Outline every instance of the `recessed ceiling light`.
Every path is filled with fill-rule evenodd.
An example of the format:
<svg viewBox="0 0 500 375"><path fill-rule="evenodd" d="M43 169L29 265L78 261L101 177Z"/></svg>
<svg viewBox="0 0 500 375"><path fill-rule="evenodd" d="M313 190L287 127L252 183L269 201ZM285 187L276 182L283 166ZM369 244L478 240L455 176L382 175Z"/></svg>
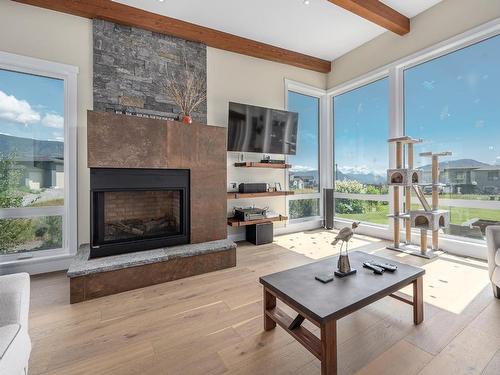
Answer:
<svg viewBox="0 0 500 375"><path fill-rule="evenodd" d="M310 0L303 0L303 4L305 5L309 5L310 4Z"/></svg>

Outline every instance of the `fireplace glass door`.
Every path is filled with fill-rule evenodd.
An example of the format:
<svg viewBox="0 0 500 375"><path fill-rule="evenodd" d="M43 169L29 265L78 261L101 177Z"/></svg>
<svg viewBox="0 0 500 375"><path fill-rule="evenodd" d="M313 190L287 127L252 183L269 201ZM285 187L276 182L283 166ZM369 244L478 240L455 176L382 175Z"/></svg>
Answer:
<svg viewBox="0 0 500 375"><path fill-rule="evenodd" d="M181 196L182 192L179 190L153 190L151 191L123 191L103 192L104 200L103 241L106 243L128 240L134 240L177 235L181 234Z"/></svg>
<svg viewBox="0 0 500 375"><path fill-rule="evenodd" d="M189 179L189 171L185 170L110 169L91 169L91 176L91 229L91 257L96 257L165 247L189 243L190 232Z"/></svg>

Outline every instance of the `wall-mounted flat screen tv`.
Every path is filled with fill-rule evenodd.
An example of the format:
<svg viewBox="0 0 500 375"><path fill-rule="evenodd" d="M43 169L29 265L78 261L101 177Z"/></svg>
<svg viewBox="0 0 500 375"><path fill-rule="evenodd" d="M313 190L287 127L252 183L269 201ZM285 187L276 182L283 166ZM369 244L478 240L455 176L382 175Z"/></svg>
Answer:
<svg viewBox="0 0 500 375"><path fill-rule="evenodd" d="M228 151L249 152L272 154L279 154L296 155L296 150L298 123L298 113L236 103L230 102L229 107L228 132Z"/></svg>

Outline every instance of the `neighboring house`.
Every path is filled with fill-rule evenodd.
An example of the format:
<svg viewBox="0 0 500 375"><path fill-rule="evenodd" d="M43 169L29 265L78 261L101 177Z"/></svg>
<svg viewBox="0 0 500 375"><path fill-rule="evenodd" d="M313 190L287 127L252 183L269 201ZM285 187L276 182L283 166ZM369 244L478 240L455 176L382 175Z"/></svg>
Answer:
<svg viewBox="0 0 500 375"><path fill-rule="evenodd" d="M293 176L292 179L292 185L294 189L298 189L299 190L304 189L304 182L301 177L302 176Z"/></svg>
<svg viewBox="0 0 500 375"><path fill-rule="evenodd" d="M445 168L440 176L440 182L450 186L450 192L457 194L471 194L477 192L477 187L473 177L473 173L479 167L452 167L450 168Z"/></svg>
<svg viewBox="0 0 500 375"><path fill-rule="evenodd" d="M64 188L64 163L62 159L39 158L36 160L16 160L17 164L22 171L23 175L22 180L24 181L24 185L31 190L39 190L45 188Z"/></svg>
<svg viewBox="0 0 500 375"><path fill-rule="evenodd" d="M459 159L457 160L452 160L439 163L440 176L439 177L439 182L446 185L444 192L456 194L466 194L481 193L486 185L479 183L476 179L475 171L484 168L493 168L489 165L472 159ZM423 181L427 182L431 182L431 165L429 164L418 168L422 170Z"/></svg>
<svg viewBox="0 0 500 375"><path fill-rule="evenodd" d="M293 176L292 177L292 186L296 189L312 188L317 186L316 182L316 178L313 176L306 175L300 176L295 175Z"/></svg>
<svg viewBox="0 0 500 375"><path fill-rule="evenodd" d="M473 179L476 183L481 192L487 194L500 194L500 166L489 166L487 167L483 167L473 170Z"/></svg>
<svg viewBox="0 0 500 375"><path fill-rule="evenodd" d="M18 137L0 134L0 158L4 155L11 155L23 174L22 180L25 186L31 190L38 190L51 187L60 188L64 188L64 143L57 141L39 140L35 139Z"/></svg>

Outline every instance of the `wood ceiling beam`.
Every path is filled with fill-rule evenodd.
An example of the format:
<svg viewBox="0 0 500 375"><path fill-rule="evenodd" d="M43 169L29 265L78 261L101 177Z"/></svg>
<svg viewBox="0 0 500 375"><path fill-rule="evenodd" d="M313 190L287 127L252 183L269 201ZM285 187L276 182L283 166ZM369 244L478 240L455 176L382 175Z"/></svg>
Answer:
<svg viewBox="0 0 500 375"><path fill-rule="evenodd" d="M410 30L410 19L378 0L329 0L330 2L347 10L355 14L389 30L400 35L406 35Z"/></svg>
<svg viewBox="0 0 500 375"><path fill-rule="evenodd" d="M151 31L205 44L211 47L298 67L327 74L331 69L331 62L329 61L252 40L216 30L143 10L108 0L13 0L21 3L92 19L101 19L128 26L138 27Z"/></svg>

